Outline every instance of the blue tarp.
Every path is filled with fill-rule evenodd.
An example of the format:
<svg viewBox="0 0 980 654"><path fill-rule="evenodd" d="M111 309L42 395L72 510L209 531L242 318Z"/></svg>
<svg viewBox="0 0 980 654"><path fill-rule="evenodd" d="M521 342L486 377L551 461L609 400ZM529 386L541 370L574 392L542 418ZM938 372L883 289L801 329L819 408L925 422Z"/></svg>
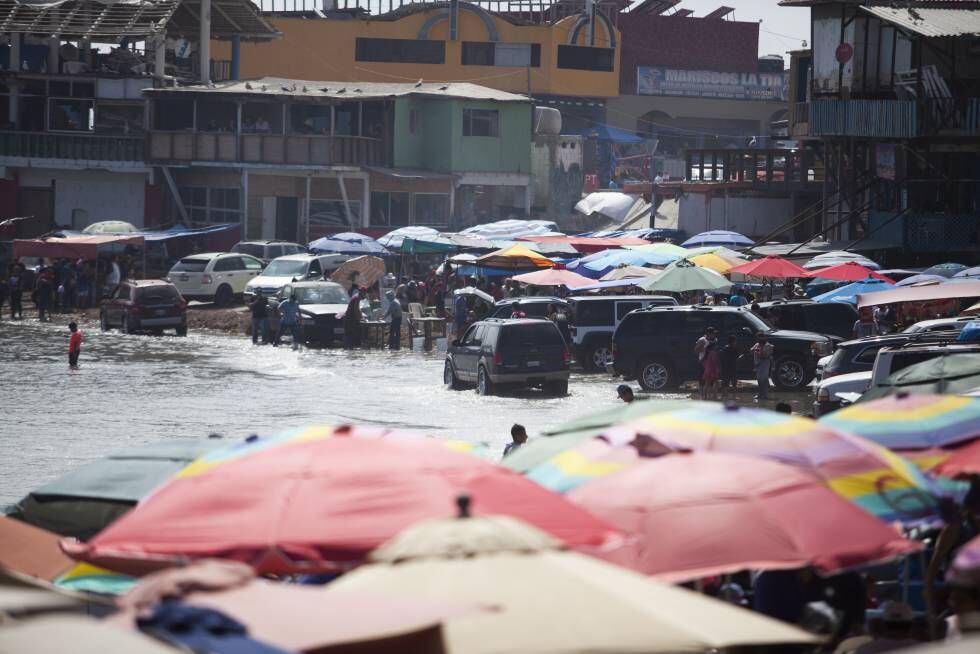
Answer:
<svg viewBox="0 0 980 654"><path fill-rule="evenodd" d="M597 124L595 126L581 130L569 132L572 134L577 134L587 138L595 138L600 141L605 141L623 144L640 144L645 142L645 139L637 136L633 133L628 131L603 124Z"/></svg>

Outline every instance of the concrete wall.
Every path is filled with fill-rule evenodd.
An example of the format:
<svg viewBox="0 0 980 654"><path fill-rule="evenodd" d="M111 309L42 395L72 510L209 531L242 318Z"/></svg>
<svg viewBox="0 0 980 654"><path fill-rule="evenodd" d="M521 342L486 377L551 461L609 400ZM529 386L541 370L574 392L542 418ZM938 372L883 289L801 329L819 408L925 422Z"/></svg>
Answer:
<svg viewBox="0 0 980 654"><path fill-rule="evenodd" d="M146 186L149 177L144 173L129 173L89 170L62 170L35 168L28 168L19 170L19 186L24 187L50 187L54 181L54 219L56 224L81 229L90 224L104 220L124 220L139 228L144 226ZM73 225L72 218L76 210L84 211L79 217L78 222Z"/></svg>
<svg viewBox="0 0 980 654"><path fill-rule="evenodd" d="M704 126L715 124L719 128L743 128L756 134L768 134L769 124L774 115L788 108L787 102L779 102L633 95L623 95L607 101L607 122L611 125L630 131L657 132L657 125L645 123L642 119L650 112L661 112L671 119L664 122L673 127L693 127L692 121Z"/></svg>
<svg viewBox="0 0 980 654"><path fill-rule="evenodd" d="M793 200L788 198L730 197L714 197L709 199L706 194L689 192L683 195L679 202L678 228L691 235L714 229L723 229L735 231L751 237L756 236L764 236L789 220L793 215Z"/></svg>

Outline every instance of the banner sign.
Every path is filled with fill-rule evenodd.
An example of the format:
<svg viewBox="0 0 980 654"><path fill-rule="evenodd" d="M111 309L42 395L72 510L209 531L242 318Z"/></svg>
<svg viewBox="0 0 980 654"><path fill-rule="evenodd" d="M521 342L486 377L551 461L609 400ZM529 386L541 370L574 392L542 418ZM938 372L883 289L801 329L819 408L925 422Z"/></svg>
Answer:
<svg viewBox="0 0 980 654"><path fill-rule="evenodd" d="M897 146L894 144L879 143L875 145L876 151L876 168L877 176L880 178L894 181L896 178L896 162Z"/></svg>
<svg viewBox="0 0 980 654"><path fill-rule="evenodd" d="M637 66L637 95L650 95L777 101L785 101L788 95L788 78L785 73L728 73L722 72L670 69L642 66Z"/></svg>

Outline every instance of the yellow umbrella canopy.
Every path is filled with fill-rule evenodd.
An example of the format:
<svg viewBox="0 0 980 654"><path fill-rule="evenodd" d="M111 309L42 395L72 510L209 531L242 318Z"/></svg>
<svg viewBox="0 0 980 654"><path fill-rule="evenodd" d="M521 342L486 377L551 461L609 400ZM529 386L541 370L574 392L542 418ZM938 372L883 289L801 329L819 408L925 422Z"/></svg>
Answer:
<svg viewBox="0 0 980 654"><path fill-rule="evenodd" d="M705 253L697 255L688 258L688 260L698 265L715 271L721 274L725 274L732 268L745 262L741 260L734 260L717 253Z"/></svg>
<svg viewBox="0 0 980 654"><path fill-rule="evenodd" d="M587 556L561 549L561 544L537 529L508 517L477 517L422 522L406 530L370 555L372 563L361 567L332 582L324 592L364 591L391 596L496 606L496 611L448 619L443 626L448 654L497 654L510 651L525 654L574 654L695 652L745 645L815 643L814 637L797 628L693 592L651 580L639 574Z"/></svg>
<svg viewBox="0 0 980 654"><path fill-rule="evenodd" d="M554 262L541 254L530 249L523 245L518 244L496 251L478 258L474 263L478 266L502 269L517 270L536 268L551 268L555 266Z"/></svg>

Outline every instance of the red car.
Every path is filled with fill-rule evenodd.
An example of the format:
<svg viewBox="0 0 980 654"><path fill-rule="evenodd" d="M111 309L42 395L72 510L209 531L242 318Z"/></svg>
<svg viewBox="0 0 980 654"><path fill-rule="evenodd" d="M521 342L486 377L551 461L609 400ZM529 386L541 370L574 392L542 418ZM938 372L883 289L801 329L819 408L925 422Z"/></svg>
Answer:
<svg viewBox="0 0 980 654"><path fill-rule="evenodd" d="M126 280L119 284L108 299L102 301L100 313L100 323L102 331L107 331L111 328L118 327L125 333L133 333L139 331L161 332L165 329L173 328L178 336L187 336L187 318L186 313L187 303L173 284L164 280L156 279L147 280Z"/></svg>

